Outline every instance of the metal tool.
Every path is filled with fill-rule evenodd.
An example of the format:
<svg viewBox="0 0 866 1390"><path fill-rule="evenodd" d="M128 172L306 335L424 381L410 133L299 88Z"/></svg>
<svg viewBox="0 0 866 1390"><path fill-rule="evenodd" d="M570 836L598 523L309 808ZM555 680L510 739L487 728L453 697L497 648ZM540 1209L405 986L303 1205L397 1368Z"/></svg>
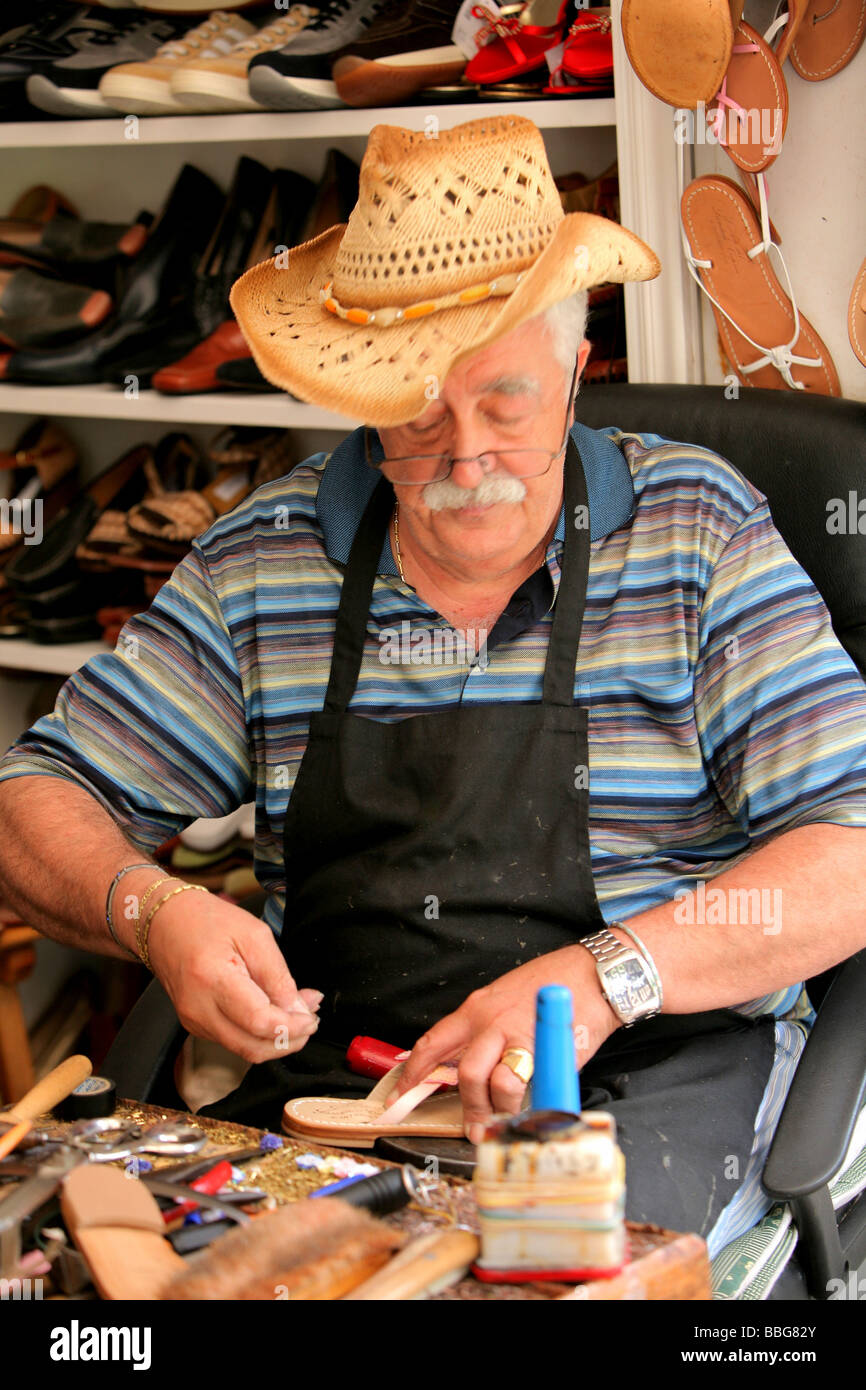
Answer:
<svg viewBox="0 0 866 1390"><path fill-rule="evenodd" d="M86 1161L84 1153L71 1149L59 1149L49 1159L39 1165L36 1172L0 1202L0 1277L9 1278L16 1275L21 1253L21 1224L52 1196L72 1168Z"/></svg>
<svg viewBox="0 0 866 1390"><path fill-rule="evenodd" d="M82 1152L92 1161L101 1162L124 1158L140 1153L153 1153L159 1155L186 1155L196 1153L207 1143L207 1135L197 1128L174 1122L166 1122L145 1128L122 1119L107 1118L82 1121L70 1126L64 1137L65 1143Z"/></svg>

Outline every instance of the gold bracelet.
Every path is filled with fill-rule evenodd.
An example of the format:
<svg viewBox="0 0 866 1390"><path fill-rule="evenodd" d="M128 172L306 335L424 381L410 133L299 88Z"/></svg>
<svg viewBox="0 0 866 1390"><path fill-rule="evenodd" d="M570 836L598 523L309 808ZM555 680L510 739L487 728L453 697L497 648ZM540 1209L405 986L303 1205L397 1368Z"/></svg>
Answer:
<svg viewBox="0 0 866 1390"><path fill-rule="evenodd" d="M141 950L140 937L142 917L142 913L148 899L155 889L173 880L171 876L164 876L153 883L149 885L139 900L136 921L136 944L139 956L141 956Z"/></svg>
<svg viewBox="0 0 866 1390"><path fill-rule="evenodd" d="M166 902L173 897L186 891L202 891L208 893L209 889L202 885L186 883L173 890L154 904L140 930L139 945L139 953L144 964L153 973L152 967L150 962L148 946L148 939L150 927L153 917Z"/></svg>

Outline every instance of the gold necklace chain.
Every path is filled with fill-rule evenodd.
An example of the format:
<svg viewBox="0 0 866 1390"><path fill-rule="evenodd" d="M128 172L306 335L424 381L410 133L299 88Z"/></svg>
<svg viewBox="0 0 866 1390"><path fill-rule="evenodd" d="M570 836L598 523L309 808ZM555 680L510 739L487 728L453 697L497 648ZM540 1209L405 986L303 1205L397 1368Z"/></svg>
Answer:
<svg viewBox="0 0 866 1390"><path fill-rule="evenodd" d="M395 503L394 522L395 556L397 562L400 579L402 583L406 583L402 562L399 539L399 503Z"/></svg>

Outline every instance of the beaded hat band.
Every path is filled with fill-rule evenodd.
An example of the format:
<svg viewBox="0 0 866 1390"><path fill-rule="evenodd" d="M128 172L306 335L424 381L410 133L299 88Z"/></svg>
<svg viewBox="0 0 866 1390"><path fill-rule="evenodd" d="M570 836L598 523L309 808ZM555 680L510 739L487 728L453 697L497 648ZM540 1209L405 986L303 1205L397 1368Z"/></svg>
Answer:
<svg viewBox="0 0 866 1390"><path fill-rule="evenodd" d="M359 307L346 308L333 296L333 280L329 280L320 292L320 300L327 311L346 321L360 325L374 325L378 327L388 327L397 322L422 318L441 309L464 306L481 302L487 299L511 294L522 278L522 271L509 275L430 300L421 301L401 307L385 306L372 310Z"/></svg>
<svg viewBox="0 0 866 1390"><path fill-rule="evenodd" d="M372 130L360 170L359 199L347 222L248 270L233 286L229 301L258 366L268 380L300 398L372 426L398 425L419 416L428 404L431 377L441 382L456 364L572 294L605 283L655 278L661 268L653 252L631 232L607 218L587 213L564 213L539 129L523 116L503 115L427 132L380 125Z"/></svg>

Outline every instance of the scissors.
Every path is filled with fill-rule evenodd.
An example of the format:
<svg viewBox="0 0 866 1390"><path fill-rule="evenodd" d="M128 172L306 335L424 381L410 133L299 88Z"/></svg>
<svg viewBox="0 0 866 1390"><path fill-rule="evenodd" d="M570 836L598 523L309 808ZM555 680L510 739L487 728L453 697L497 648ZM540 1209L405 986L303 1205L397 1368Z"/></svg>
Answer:
<svg viewBox="0 0 866 1390"><path fill-rule="evenodd" d="M137 1153L151 1153L161 1155L179 1156L198 1153L208 1140L206 1134L194 1127L174 1122L157 1123L144 1129L139 1125L121 1119L105 1118L80 1121L70 1126L64 1137L66 1143L84 1152L91 1161L101 1162L125 1158Z"/></svg>

